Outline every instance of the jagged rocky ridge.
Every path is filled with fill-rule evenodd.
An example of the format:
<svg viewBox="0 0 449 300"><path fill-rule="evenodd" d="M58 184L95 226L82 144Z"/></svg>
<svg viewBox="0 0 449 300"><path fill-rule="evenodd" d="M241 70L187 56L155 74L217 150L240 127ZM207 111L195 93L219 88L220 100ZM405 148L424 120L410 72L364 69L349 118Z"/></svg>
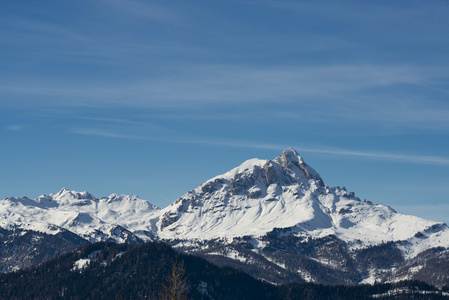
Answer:
<svg viewBox="0 0 449 300"><path fill-rule="evenodd" d="M59 193L39 197L33 200L26 198L10 198L0 201L1 212L9 212L0 220L0 227L6 229L17 228L54 234L56 228L69 231L90 242L109 240L132 243L151 240L162 240L184 251L194 253L218 264L235 266L258 278L277 283L304 281L331 284L350 284L379 282L418 278L437 285L449 284L447 268L448 264L449 230L445 224L399 214L390 207L363 201L344 188L326 186L318 173L305 163L295 150L287 149L274 160L251 159L231 171L207 181L162 210L135 196L114 195L98 199L86 192L80 193L63 189ZM431 276L425 275L433 269L439 272ZM54 231L48 230L49 223Z"/></svg>

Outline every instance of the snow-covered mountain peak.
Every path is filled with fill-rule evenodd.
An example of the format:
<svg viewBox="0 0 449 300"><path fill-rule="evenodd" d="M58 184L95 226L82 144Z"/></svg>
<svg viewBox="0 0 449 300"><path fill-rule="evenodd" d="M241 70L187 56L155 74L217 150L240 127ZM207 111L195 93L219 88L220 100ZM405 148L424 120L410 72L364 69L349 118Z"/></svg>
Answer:
<svg viewBox="0 0 449 300"><path fill-rule="evenodd" d="M55 194L57 195L61 195L65 193L70 192L70 190L68 188L64 187L57 193Z"/></svg>
<svg viewBox="0 0 449 300"><path fill-rule="evenodd" d="M18 228L55 234L51 228L62 228L70 231L91 242L110 239L121 242L128 236L140 235L145 241L154 237L153 220L160 209L147 201L135 196L113 194L109 196L98 199L86 191L82 192L72 191L64 187L58 193L40 196L33 200L26 197L20 198L8 198L0 202L0 211L8 212L0 221L0 228Z"/></svg>
<svg viewBox="0 0 449 300"><path fill-rule="evenodd" d="M141 200L138 196L134 195L133 196L121 194L118 194L114 193L107 197L102 198L102 199L106 199L107 202L113 202L128 201L137 201Z"/></svg>
<svg viewBox="0 0 449 300"><path fill-rule="evenodd" d="M292 148L288 148L281 153L274 161L280 165L284 168L290 170L294 172L296 176L294 176L303 180L308 180L313 179L317 182L319 186L324 186L324 183L319 174L315 170L305 163L302 157L298 154L296 150Z"/></svg>
<svg viewBox="0 0 449 300"><path fill-rule="evenodd" d="M161 209L147 201L142 199L135 195L131 196L122 194L111 194L110 196L101 198L99 201L101 206L102 203L107 203L109 208L113 208L118 211L131 210L142 210L149 211L154 210L156 211Z"/></svg>
<svg viewBox="0 0 449 300"><path fill-rule="evenodd" d="M218 178L230 180L234 179L238 174L252 174L257 167L262 168L268 161L262 159L254 158L246 161L240 165L221 175L215 177L208 181L213 181L217 179Z"/></svg>
<svg viewBox="0 0 449 300"><path fill-rule="evenodd" d="M370 202L363 202L351 192L347 192L345 188L325 186L320 176L315 170L305 163L301 156L293 149L289 148L273 160L249 159L239 166L224 174L213 178L183 196L166 208L162 209L157 225L160 238L175 239L183 238L208 239L249 235L258 238L277 228L290 228L296 234L318 238L330 235L334 235L348 242L362 241L359 245L382 243L382 241L405 240L435 223L414 217L407 217L399 214L389 207L381 205L374 205Z"/></svg>
<svg viewBox="0 0 449 300"><path fill-rule="evenodd" d="M70 201L83 200L93 200L93 201L97 200L95 197L86 191L81 192L73 191L70 190L66 188L62 188L58 193L48 195L54 200L60 202Z"/></svg>
<svg viewBox="0 0 449 300"><path fill-rule="evenodd" d="M317 196L324 186L322 179L316 171L307 165L299 154L294 149L290 148L273 160L255 159L247 160L239 166L222 175L213 178L188 193L163 210L159 224L162 236L166 232L171 232L178 236L185 234L189 235L203 236L207 233L211 237L215 237L225 234L236 235L253 234L258 235L263 234L275 227L287 227L311 220L318 214L323 215L321 209L322 205ZM332 226L329 218L323 216L319 221L327 226ZM196 217L200 218L201 225L197 224ZM245 222L239 220L244 218Z"/></svg>
<svg viewBox="0 0 449 300"><path fill-rule="evenodd" d="M87 192L77 192L64 188L58 193L40 196L34 200L29 198L7 198L0 201L0 238L3 231L17 229L24 231L44 232L50 235L69 233L91 242L108 240L136 243L155 239L164 240L188 251L199 251L205 255L219 255L251 265L250 269L260 264L260 270L271 270L283 278L297 272L308 281L321 274L352 274L352 282L369 281L385 271L391 274L410 265L408 261L420 263L421 255L428 255L429 251L441 251L437 247L449 248L449 228L444 224L400 214L387 206L361 200L345 188L325 186L319 174L307 164L294 149L289 148L273 159L250 159L233 169L209 180L187 193L163 210L134 195L113 194L102 198L96 198ZM388 259L378 260L378 255Z"/></svg>
<svg viewBox="0 0 449 300"><path fill-rule="evenodd" d="M299 163L304 163L303 159L302 158L295 149L291 148L287 148L289 149L284 150L279 157L283 157L282 158L286 164L288 162Z"/></svg>
<svg viewBox="0 0 449 300"><path fill-rule="evenodd" d="M260 159L256 158L250 159L222 175L217 176L207 181L202 185L207 185L213 182L224 180L230 181L240 185L243 180L245 185L251 184L254 185L261 184L269 186L271 184L282 184L280 185L302 182L307 184L310 180L315 181L317 186L325 187L320 175L315 170L305 163L301 156L292 148L288 148L273 160Z"/></svg>

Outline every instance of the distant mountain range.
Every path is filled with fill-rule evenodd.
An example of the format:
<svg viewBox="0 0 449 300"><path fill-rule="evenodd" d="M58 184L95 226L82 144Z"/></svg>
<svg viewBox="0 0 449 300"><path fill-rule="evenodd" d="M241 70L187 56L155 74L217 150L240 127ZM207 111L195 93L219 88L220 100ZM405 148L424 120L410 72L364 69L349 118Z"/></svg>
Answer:
<svg viewBox="0 0 449 300"><path fill-rule="evenodd" d="M7 198L0 201L0 242L4 243L0 250L0 270L6 272L36 264L85 244L101 241L112 241L120 243L138 244L148 241L163 241L182 251L195 254L219 265L235 266L253 276L273 283L306 282L329 284L356 284L418 279L438 286L449 285L449 229L446 224L400 214L390 207L361 200L343 187L328 187L318 173L305 162L294 149L288 149L273 160L252 159L224 174L213 178L187 193L166 208L161 209L135 196L113 195L99 199L86 192L76 192L64 189L55 194L44 195L35 199L23 198Z"/></svg>

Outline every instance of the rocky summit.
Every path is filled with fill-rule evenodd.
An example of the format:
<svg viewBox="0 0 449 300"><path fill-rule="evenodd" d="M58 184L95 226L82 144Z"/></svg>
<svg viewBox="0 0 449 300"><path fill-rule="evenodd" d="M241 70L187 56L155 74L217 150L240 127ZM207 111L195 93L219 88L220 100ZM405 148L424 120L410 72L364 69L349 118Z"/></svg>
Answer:
<svg viewBox="0 0 449 300"><path fill-rule="evenodd" d="M2 229L0 237L12 245L23 235L32 233L35 239L47 239L51 236L70 237L71 244L57 242L70 250L77 245L99 241L113 241L121 243L142 243L146 241L164 241L179 249L205 258L219 265L228 265L236 267L255 277L276 283L296 281L330 284L353 284L397 281L407 279L418 279L440 286L449 284L448 260L449 254L449 230L446 224L400 214L390 207L361 200L353 193L344 188L326 186L321 176L292 148L286 150L273 160L251 159L226 173L212 178L186 194L164 209L160 209L136 196L119 195L115 194L99 199L86 192L76 192L64 189L55 194L44 195L35 199L23 198L8 198L0 201L0 225ZM1 268L5 271L20 268L21 264L13 265L10 259L8 265ZM61 252L52 250L46 257L51 257ZM13 248L6 254L15 258ZM22 238L19 243L27 243Z"/></svg>

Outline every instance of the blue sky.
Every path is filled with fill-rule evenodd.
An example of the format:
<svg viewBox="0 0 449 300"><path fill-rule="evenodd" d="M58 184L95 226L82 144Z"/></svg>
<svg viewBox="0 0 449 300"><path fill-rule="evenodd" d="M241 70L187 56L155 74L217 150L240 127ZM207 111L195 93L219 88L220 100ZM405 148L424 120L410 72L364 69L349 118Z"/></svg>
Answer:
<svg viewBox="0 0 449 300"><path fill-rule="evenodd" d="M86 190L99 197L114 193L135 194L163 208L204 181L228 170L251 158L273 159L287 147L294 147L330 186L345 186L361 198L392 206L398 211L449 223L449 34L449 1L143 1L129 0L67 1L43 0L39 1L2 1L0 12L0 197L48 194L65 187L75 190Z"/></svg>

